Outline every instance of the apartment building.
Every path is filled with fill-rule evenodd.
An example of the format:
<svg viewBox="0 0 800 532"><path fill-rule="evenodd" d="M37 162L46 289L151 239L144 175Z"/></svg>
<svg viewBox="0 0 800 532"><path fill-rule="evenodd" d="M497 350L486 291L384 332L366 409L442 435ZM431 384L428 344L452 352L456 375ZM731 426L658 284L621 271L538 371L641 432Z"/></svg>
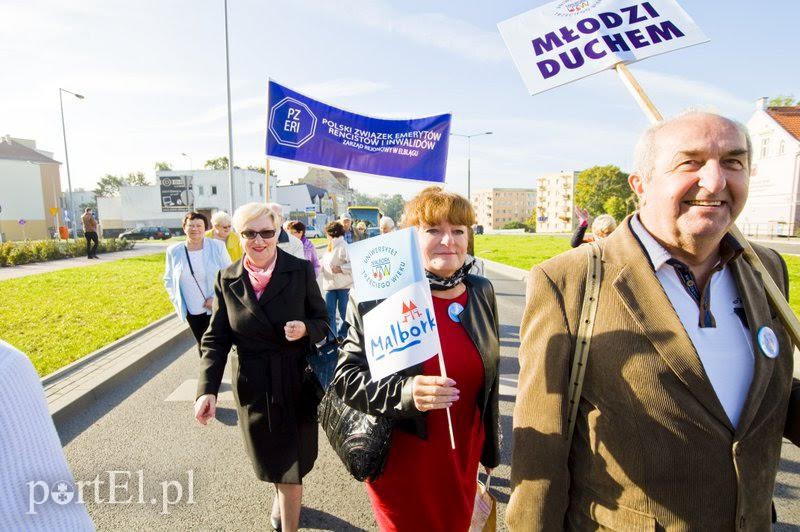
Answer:
<svg viewBox="0 0 800 532"><path fill-rule="evenodd" d="M575 186L579 172L561 172L540 176L537 180L536 207L537 233L560 233L573 231L576 222L574 215L574 200Z"/></svg>
<svg viewBox="0 0 800 532"><path fill-rule="evenodd" d="M471 199L476 212L477 224L482 226L486 229L502 229L505 224L513 221L526 222L533 214L536 204L536 190L521 188L492 188L475 191Z"/></svg>

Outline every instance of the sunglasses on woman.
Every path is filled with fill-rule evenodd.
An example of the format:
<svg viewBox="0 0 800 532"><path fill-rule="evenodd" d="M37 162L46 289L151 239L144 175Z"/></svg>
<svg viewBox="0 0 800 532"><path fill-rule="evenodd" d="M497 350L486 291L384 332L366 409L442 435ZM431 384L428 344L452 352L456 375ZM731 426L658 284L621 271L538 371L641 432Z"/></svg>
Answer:
<svg viewBox="0 0 800 532"><path fill-rule="evenodd" d="M276 233L276 229L269 229L265 230L258 231L252 230L244 230L240 233L244 238L248 240L252 240L259 236L264 240L266 240L274 237Z"/></svg>

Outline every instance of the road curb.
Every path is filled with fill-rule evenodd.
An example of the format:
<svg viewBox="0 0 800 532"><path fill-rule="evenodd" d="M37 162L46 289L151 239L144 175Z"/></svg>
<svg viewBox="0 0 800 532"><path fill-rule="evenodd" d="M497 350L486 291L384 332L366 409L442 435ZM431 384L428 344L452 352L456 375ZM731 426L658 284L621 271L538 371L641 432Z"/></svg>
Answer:
<svg viewBox="0 0 800 532"><path fill-rule="evenodd" d="M479 256L477 258L483 261L486 270L501 274L510 277L515 280L520 281L526 281L529 270L522 269L486 259L486 258Z"/></svg>
<svg viewBox="0 0 800 532"><path fill-rule="evenodd" d="M170 352L178 346L188 349L194 341L190 329L172 313L96 351L60 370L43 378L42 382L50 413L55 423L59 424L87 408L103 394L111 390L121 382L130 378L149 364Z"/></svg>

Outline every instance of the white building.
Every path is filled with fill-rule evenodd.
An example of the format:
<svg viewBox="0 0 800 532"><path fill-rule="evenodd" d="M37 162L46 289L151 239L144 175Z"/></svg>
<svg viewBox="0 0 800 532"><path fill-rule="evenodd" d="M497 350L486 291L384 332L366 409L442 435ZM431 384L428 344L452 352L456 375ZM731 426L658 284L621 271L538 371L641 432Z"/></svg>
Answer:
<svg viewBox="0 0 800 532"><path fill-rule="evenodd" d="M301 183L275 187L274 201L282 205L285 218L302 221L307 225L321 226L334 217L333 212L333 202L325 189L305 183Z"/></svg>
<svg viewBox="0 0 800 532"><path fill-rule="evenodd" d="M575 216L573 216L575 187L579 172L563 172L541 176L537 180L537 189L536 204L537 224L536 229L537 233L555 233L572 232L576 224Z"/></svg>
<svg viewBox="0 0 800 532"><path fill-rule="evenodd" d="M765 107L766 98L760 98L757 103L755 112L746 124L753 143L753 157L748 201L736 224L745 234L753 236L783 235L788 236L796 233L800 228L800 134L800 106L788 107Z"/></svg>
<svg viewBox="0 0 800 532"><path fill-rule="evenodd" d="M299 182L302 183L313 185L327 191L329 197L332 202L332 216L337 217L346 212L348 206L353 205L355 200L355 192L350 186L348 176L342 172L338 171L334 171L313 167L309 167L308 172Z"/></svg>
<svg viewBox="0 0 800 532"><path fill-rule="evenodd" d="M162 205L163 200L161 178L190 176L192 186L189 198L189 207L209 217L219 210L230 211L229 179L228 170L193 170L191 171L160 171L156 173L158 184L149 186L129 186L121 187L118 196L97 198L98 214L104 235L113 236L127 229L154 225L177 229L181 227L182 218L187 210L185 206L176 212ZM265 175L252 170L234 169L234 209L244 203L265 201Z"/></svg>
<svg viewBox="0 0 800 532"><path fill-rule="evenodd" d="M13 138L7 135L0 138L0 241L50 238L63 223L63 213L59 208L60 184L60 163L52 159L52 153L37 149L35 140Z"/></svg>

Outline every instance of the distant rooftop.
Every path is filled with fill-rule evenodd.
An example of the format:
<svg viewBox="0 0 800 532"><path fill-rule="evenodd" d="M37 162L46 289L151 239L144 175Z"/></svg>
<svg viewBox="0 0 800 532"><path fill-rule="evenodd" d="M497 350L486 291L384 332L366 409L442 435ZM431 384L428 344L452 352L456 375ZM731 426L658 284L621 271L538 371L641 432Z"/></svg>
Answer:
<svg viewBox="0 0 800 532"><path fill-rule="evenodd" d="M780 125L796 139L800 141L800 106L793 106L789 107L770 107L766 108L766 112Z"/></svg>
<svg viewBox="0 0 800 532"><path fill-rule="evenodd" d="M35 147L35 142L31 141L25 141L22 144L23 139L15 139L8 135L0 137L0 159L9 160L29 161L35 163L52 163L59 164L57 161L45 155L37 150L27 146L25 144L31 144Z"/></svg>

